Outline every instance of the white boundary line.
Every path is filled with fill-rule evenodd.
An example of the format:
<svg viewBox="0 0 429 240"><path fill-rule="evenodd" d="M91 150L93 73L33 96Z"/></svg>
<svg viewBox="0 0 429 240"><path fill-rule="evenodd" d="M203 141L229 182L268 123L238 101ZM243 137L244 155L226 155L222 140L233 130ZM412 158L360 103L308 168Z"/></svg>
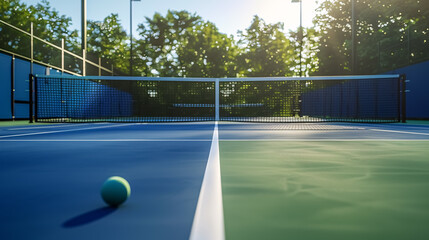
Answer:
<svg viewBox="0 0 429 240"><path fill-rule="evenodd" d="M403 131L391 130L375 129L370 129L368 130L377 131L385 132L400 133L409 134L424 135L429 136L429 133L423 133L413 132Z"/></svg>
<svg viewBox="0 0 429 240"><path fill-rule="evenodd" d="M46 134L56 133L65 132L78 131L85 130L98 129L103 128L118 127L122 126L135 125L134 123L132 124L125 124L111 125L96 127L83 128L75 129L59 130L55 131L39 132L32 133L18 134L10 135L0 136L0 139L7 138L15 137L28 136Z"/></svg>
<svg viewBox="0 0 429 240"><path fill-rule="evenodd" d="M52 128L56 128L72 126L78 126L89 125L94 124L92 123L90 124L64 124L56 125L58 124L52 125L47 125L49 126L43 125L36 126L30 127L24 127L20 128L18 127L6 129L9 130L26 130L37 129ZM99 123L94 123L96 124L101 124Z"/></svg>
<svg viewBox="0 0 429 240"><path fill-rule="evenodd" d="M223 205L221 183L220 163L219 154L218 123L216 122L213 134L213 138L209 156L201 188L193 223L190 236L190 240L225 240L224 224Z"/></svg>
<svg viewBox="0 0 429 240"><path fill-rule="evenodd" d="M0 139L0 142L207 142L212 141L212 139Z"/></svg>
<svg viewBox="0 0 429 240"><path fill-rule="evenodd" d="M222 139L219 141L243 141L254 142L252 141L259 142L373 142L386 141L390 142L405 141L429 141L429 139L376 139L372 138L374 139Z"/></svg>
<svg viewBox="0 0 429 240"><path fill-rule="evenodd" d="M212 139L0 139L0 142L207 142L212 141ZM218 141L222 141L229 142L227 141L258 142L366 142L385 141L389 142L408 141L429 141L429 139L222 139Z"/></svg>

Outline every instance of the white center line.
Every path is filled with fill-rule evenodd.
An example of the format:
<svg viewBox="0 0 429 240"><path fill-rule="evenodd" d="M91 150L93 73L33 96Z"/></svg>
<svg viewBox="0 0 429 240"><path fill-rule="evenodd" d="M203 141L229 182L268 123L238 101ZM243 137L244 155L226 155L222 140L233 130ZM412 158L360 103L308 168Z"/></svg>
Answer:
<svg viewBox="0 0 429 240"><path fill-rule="evenodd" d="M387 132L398 133L411 134L420 135L424 135L429 136L429 133L425 133L413 132L403 131L391 130L375 129L370 129L368 130L376 131Z"/></svg>
<svg viewBox="0 0 429 240"><path fill-rule="evenodd" d="M103 128L118 127L122 126L135 125L135 123L131 124L123 124L113 125L94 127L84 128L74 129L60 130L54 131L38 132L32 133L18 134L10 135L0 136L0 139L5 138L17 137L26 136L39 135L44 134L48 134L65 132L78 131L85 130L98 129Z"/></svg>
<svg viewBox="0 0 429 240"><path fill-rule="evenodd" d="M225 240L224 224L223 205L222 199L221 178L219 152L218 124L216 121L211 148L201 188L193 223L190 236L190 240Z"/></svg>

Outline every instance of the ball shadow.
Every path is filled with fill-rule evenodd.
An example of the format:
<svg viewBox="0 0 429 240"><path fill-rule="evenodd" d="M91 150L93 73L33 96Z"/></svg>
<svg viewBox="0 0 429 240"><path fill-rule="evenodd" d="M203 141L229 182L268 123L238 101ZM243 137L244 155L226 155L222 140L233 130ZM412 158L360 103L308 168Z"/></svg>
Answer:
<svg viewBox="0 0 429 240"><path fill-rule="evenodd" d="M96 221L101 219L111 214L117 210L117 208L107 207L102 207L79 215L72 218L64 222L62 225L65 228L70 228L82 226Z"/></svg>

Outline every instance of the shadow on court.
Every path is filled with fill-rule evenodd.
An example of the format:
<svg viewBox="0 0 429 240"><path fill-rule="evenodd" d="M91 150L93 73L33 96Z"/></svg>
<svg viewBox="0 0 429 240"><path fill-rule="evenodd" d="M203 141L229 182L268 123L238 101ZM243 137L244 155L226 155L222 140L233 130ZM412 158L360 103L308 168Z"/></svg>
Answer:
<svg viewBox="0 0 429 240"><path fill-rule="evenodd" d="M70 228L82 226L96 221L101 219L111 214L117 210L117 208L106 207L102 207L79 215L72 218L63 223L62 226L65 228Z"/></svg>

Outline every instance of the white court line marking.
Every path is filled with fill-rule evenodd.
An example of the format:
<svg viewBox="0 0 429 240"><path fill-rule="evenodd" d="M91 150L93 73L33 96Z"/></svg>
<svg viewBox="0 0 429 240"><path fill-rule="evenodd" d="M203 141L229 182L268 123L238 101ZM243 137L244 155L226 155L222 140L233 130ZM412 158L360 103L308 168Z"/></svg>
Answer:
<svg viewBox="0 0 429 240"><path fill-rule="evenodd" d="M0 139L0 142L205 142L212 141L212 139Z"/></svg>
<svg viewBox="0 0 429 240"><path fill-rule="evenodd" d="M409 134L424 135L429 136L429 133L423 133L413 132L403 131L391 130L375 129L370 129L368 130L377 131L385 132L400 133Z"/></svg>
<svg viewBox="0 0 429 240"><path fill-rule="evenodd" d="M216 121L214 130L212 143L208 160L201 188L193 223L190 236L190 240L225 240L224 224L223 205L222 199L221 178L220 168L219 149L218 128L218 124Z"/></svg>
<svg viewBox="0 0 429 240"><path fill-rule="evenodd" d="M124 124L112 125L96 127L85 128L73 129L62 130L54 131L42 132L30 133L20 134L10 135L0 136L0 139L5 138L16 137L27 136L36 135L47 134L65 132L78 131L85 130L98 129L102 128L117 127L122 126L135 125L134 123L132 124Z"/></svg>
<svg viewBox="0 0 429 240"><path fill-rule="evenodd" d="M393 141L391 142L400 141L429 141L429 139L313 139L309 138L307 139L222 139L219 141L259 141L264 142L262 141L273 142L283 142L281 141L290 142L339 142L353 142L360 141L364 142L371 141Z"/></svg>
<svg viewBox="0 0 429 240"><path fill-rule="evenodd" d="M0 142L205 142L212 141L212 139L0 139ZM394 142L401 141L429 141L429 139L221 139L218 141L235 141L270 142L356 142L363 141L361 142L382 141Z"/></svg>
<svg viewBox="0 0 429 240"><path fill-rule="evenodd" d="M53 128L65 127L72 126L80 126L96 124L101 124L99 123L92 123L90 124L66 124L45 126L41 125L41 126L28 127L18 128L11 128L6 130L27 130L36 129Z"/></svg>

